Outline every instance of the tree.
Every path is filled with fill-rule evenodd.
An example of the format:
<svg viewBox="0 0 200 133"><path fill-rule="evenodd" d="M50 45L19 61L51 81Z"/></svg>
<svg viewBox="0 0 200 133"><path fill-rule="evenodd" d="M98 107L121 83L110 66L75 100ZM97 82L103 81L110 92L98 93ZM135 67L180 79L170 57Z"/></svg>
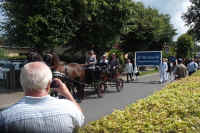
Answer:
<svg viewBox="0 0 200 133"><path fill-rule="evenodd" d="M60 45L70 46L70 51L75 52L82 50L89 49L94 46L97 51L103 51L103 50L111 48L115 41L118 37L126 25L126 22L129 16L130 11L127 7L132 0L2 0L5 2L1 5L4 14L7 18L6 23L3 23L3 29L8 38L10 44L14 44L20 46L28 46L36 48L41 51L48 49L52 49Z"/></svg>
<svg viewBox="0 0 200 133"><path fill-rule="evenodd" d="M176 49L177 57L185 58L189 58L193 56L193 53L192 52L194 48L194 42L191 36L187 34L184 34L182 35L178 38L177 43Z"/></svg>
<svg viewBox="0 0 200 133"><path fill-rule="evenodd" d="M132 9L134 13L133 13L131 18L129 22L129 28L127 34L122 35L122 48L127 52L133 52L141 50L161 50L163 46L163 44L172 44L174 34L175 35L176 35L176 31L170 23L170 19L169 15L161 14L159 13L157 9L147 8L145 8L143 4L139 2L135 3L133 2L131 6Z"/></svg>
<svg viewBox="0 0 200 133"><path fill-rule="evenodd" d="M82 12L84 15L85 4L85 0L28 0L2 0L5 2L1 6L3 11L3 15L7 17L7 21L2 23L4 32L8 38L10 44L21 46L29 46L37 49L40 51L47 49L52 49L59 45L63 44L63 43L68 41L73 35L74 37L74 32L77 31L82 20Z"/></svg>
<svg viewBox="0 0 200 133"><path fill-rule="evenodd" d="M80 25L80 29L76 32L75 31L75 36L70 39L72 40L69 41L71 49L67 50L73 52L77 49L82 49L84 52L84 50L93 49L100 55L104 52L112 48L114 44L118 41L119 41L120 35L126 27L127 25L127 19L128 21L131 13L129 6L132 1L130 0L88 0L87 9L87 19Z"/></svg>
<svg viewBox="0 0 200 133"><path fill-rule="evenodd" d="M199 0L190 0L191 4L192 3L190 7L188 9L186 13L182 16L185 21L190 28L191 32L193 32L195 39L196 40L200 41L198 40L200 40L200 16L199 18L200 14L200 5Z"/></svg>

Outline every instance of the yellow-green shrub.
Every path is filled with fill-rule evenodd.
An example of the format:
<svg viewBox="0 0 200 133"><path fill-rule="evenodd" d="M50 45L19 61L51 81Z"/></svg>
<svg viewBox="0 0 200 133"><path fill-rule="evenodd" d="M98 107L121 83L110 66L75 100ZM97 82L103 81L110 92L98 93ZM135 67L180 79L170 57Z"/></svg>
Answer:
<svg viewBox="0 0 200 133"><path fill-rule="evenodd" d="M92 122L88 124L84 127L79 130L79 133L199 133L200 131L200 72L198 72L193 75L189 77L179 80L167 85L166 87L150 96L144 99L139 100L135 103L127 106L124 110L116 110L111 114L104 117L99 120Z"/></svg>

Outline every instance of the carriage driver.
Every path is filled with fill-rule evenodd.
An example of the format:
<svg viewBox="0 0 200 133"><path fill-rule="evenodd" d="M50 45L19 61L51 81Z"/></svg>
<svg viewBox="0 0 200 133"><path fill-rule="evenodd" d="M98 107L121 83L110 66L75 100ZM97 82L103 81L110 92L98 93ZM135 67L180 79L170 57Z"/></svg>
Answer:
<svg viewBox="0 0 200 133"><path fill-rule="evenodd" d="M95 65L97 62L96 55L95 55L93 50L91 50L88 52L88 56L86 60L87 72L88 77L88 81L90 82L94 81L92 80L95 79Z"/></svg>
<svg viewBox="0 0 200 133"><path fill-rule="evenodd" d="M109 63L109 68L111 72L113 78L115 71L116 73L116 69L120 66L119 60L117 58L115 53L112 53L112 58L110 62Z"/></svg>
<svg viewBox="0 0 200 133"><path fill-rule="evenodd" d="M115 53L112 53L112 58L109 64L110 65L110 69L112 69L112 70L117 68L117 66L118 68L120 64L118 59L117 58Z"/></svg>

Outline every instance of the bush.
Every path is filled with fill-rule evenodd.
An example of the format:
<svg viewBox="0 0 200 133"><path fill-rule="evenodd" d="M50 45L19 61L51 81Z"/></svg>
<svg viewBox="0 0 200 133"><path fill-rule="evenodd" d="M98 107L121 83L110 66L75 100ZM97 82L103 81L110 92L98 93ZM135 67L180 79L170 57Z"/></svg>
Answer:
<svg viewBox="0 0 200 133"><path fill-rule="evenodd" d="M199 133L200 129L200 72L198 72L193 75L189 77L179 80L167 85L165 88L148 97L144 99L139 100L135 103L126 107L124 110L116 110L111 114L104 117L99 120L90 123L84 127L79 130L79 133Z"/></svg>
<svg viewBox="0 0 200 133"><path fill-rule="evenodd" d="M23 60L27 59L27 56L23 55L19 56L8 57L8 59L13 60Z"/></svg>
<svg viewBox="0 0 200 133"><path fill-rule="evenodd" d="M5 49L1 48L0 49L0 58L1 58L5 59L7 56L7 51Z"/></svg>

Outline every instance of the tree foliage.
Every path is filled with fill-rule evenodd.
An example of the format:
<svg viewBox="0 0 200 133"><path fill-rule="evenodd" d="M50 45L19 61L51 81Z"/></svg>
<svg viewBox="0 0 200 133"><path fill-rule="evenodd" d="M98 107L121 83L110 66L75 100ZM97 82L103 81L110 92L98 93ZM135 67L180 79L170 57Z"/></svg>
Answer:
<svg viewBox="0 0 200 133"><path fill-rule="evenodd" d="M133 52L137 50L161 50L163 44L170 44L175 33L175 30L170 23L170 17L164 14L160 14L157 9L147 8L141 3L137 3L131 0L2 0L5 2L1 6L3 13L6 17L6 21L2 22L4 32L9 44L20 46L29 46L37 49L40 51L56 48L58 46L63 46L67 47L67 53L71 55L75 53L80 52L81 57L88 49L94 49L99 54L109 50L117 43L120 44L122 49L126 52Z"/></svg>
<svg viewBox="0 0 200 133"><path fill-rule="evenodd" d="M193 52L192 54L192 52L194 48L194 42L192 38L193 37L187 34L184 34L182 35L178 38L177 45L176 49L177 57L185 58L189 58L192 57Z"/></svg>
<svg viewBox="0 0 200 133"><path fill-rule="evenodd" d="M73 49L79 48L84 49L90 49L92 48L96 50L94 51L104 51L110 49L119 39L120 33L122 33L126 26L126 25L131 13L131 11L128 7L131 2L130 0L88 0L87 9L87 18L81 25L79 30L75 33L76 35L70 40L70 44L73 44Z"/></svg>
<svg viewBox="0 0 200 133"><path fill-rule="evenodd" d="M3 23L3 27L8 37L9 43L22 46L26 45L37 48L41 51L47 49L52 49L60 45L70 45L73 49L77 50L77 48L82 49L87 49L93 45L98 49L106 48L110 48L112 46L105 44L110 44L114 39L122 30L126 24L127 17L129 16L130 11L125 7L129 4L130 0L41 0L4 0L4 4L2 4L3 12L7 19L5 23Z"/></svg>
<svg viewBox="0 0 200 133"><path fill-rule="evenodd" d="M75 10L81 12L85 8L80 4L82 0L77 2L79 0L41 0L4 0L4 4L2 4L3 12L6 17L7 15L7 20L3 23L3 27L8 37L9 43L12 44L22 46L28 46L36 48L42 51L42 50L56 47L57 45L62 44L74 35L73 33L77 30L80 23L81 16L80 18L81 13L76 13ZM79 3L80 5L76 4Z"/></svg>
<svg viewBox="0 0 200 133"><path fill-rule="evenodd" d="M153 9L149 7L145 8L143 4L139 2L140 3L132 3L131 7L134 13L133 13L131 18L129 22L129 28L127 33L122 36L123 41L123 45L122 46L124 50L128 52L132 51L143 50L161 50L163 46L163 44L171 44L173 40L173 36L176 35L176 31L170 23L170 15L160 14L157 9Z"/></svg>
<svg viewBox="0 0 200 133"><path fill-rule="evenodd" d="M192 3L190 7L188 9L186 13L182 16L185 21L190 28L191 32L193 32L195 39L199 41L200 39L200 11L199 13L200 9L200 1L198 0L190 0L191 4Z"/></svg>

